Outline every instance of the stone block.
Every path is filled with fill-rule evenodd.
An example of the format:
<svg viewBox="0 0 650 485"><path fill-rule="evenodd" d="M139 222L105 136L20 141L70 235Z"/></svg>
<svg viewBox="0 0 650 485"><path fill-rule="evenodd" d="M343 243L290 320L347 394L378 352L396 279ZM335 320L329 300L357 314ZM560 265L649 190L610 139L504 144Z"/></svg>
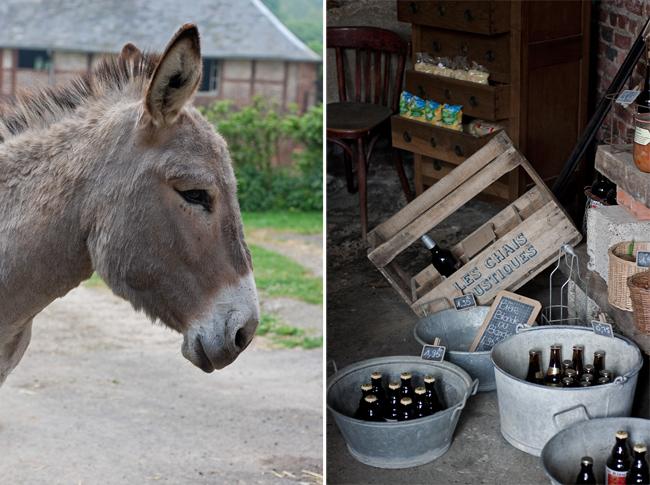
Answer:
<svg viewBox="0 0 650 485"><path fill-rule="evenodd" d="M587 253L589 257L588 269L597 273L607 282L608 278L608 249L614 244L624 241L650 241L650 221L639 221L626 209L621 206L602 206L604 207L590 208L587 212Z"/></svg>

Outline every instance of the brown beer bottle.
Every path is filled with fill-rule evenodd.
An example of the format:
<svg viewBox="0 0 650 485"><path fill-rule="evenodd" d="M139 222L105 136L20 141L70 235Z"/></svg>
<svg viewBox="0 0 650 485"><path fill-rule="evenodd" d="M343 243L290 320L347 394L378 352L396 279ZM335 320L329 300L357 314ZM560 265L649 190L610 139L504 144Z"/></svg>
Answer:
<svg viewBox="0 0 650 485"><path fill-rule="evenodd" d="M546 375L545 380L545 384L548 386L557 387L561 386L561 380L562 376L561 367L561 346L556 344L550 347L551 351L549 362L549 366Z"/></svg>
<svg viewBox="0 0 650 485"><path fill-rule="evenodd" d="M400 391L400 397L408 397L413 398L412 375L410 372L402 372L400 375L401 382Z"/></svg>
<svg viewBox="0 0 650 485"><path fill-rule="evenodd" d="M544 375L540 363L541 351L533 349L529 351L529 364L526 379L526 381L532 383L542 385L544 384Z"/></svg>
<svg viewBox="0 0 650 485"><path fill-rule="evenodd" d="M572 358L573 368L577 373L578 378L583 374L584 368L583 357L584 347L580 345L574 345L572 349L573 351Z"/></svg>
<svg viewBox="0 0 650 485"><path fill-rule="evenodd" d="M572 369L573 364L571 360L570 360L567 359L562 361L562 375L565 376L566 376L566 372L568 369Z"/></svg>
<svg viewBox="0 0 650 485"><path fill-rule="evenodd" d="M366 383L366 384L361 385L361 389L362 393L357 410L355 413L354 417L358 419L362 419L362 418L366 413L366 405L365 398L369 395L372 388L371 384Z"/></svg>
<svg viewBox="0 0 650 485"><path fill-rule="evenodd" d="M398 416L397 421L404 421L414 419L413 400L409 397L403 397L400 401Z"/></svg>
<svg viewBox="0 0 650 485"><path fill-rule="evenodd" d="M563 387L567 388L568 387L574 387L574 382L572 378L568 377L563 377L561 382Z"/></svg>
<svg viewBox="0 0 650 485"><path fill-rule="evenodd" d="M578 378L579 379L576 371L574 371L576 370L572 368L567 370L564 376L570 378L573 382L574 387L578 382Z"/></svg>
<svg viewBox="0 0 650 485"><path fill-rule="evenodd" d="M382 382L382 374L379 372L373 372L371 375L371 382L372 388L371 393L375 395L380 404L381 407L385 408L386 404L386 394Z"/></svg>
<svg viewBox="0 0 650 485"><path fill-rule="evenodd" d="M595 384L594 376L590 374L583 374L583 376L581 378L581 383L584 382L588 383L589 386L591 386Z"/></svg>
<svg viewBox="0 0 650 485"><path fill-rule="evenodd" d="M594 358L593 362L594 372L595 376L598 377L601 370L605 369L605 351L599 350L594 352Z"/></svg>
<svg viewBox="0 0 650 485"><path fill-rule="evenodd" d="M588 456L584 456L581 460L581 469L575 481L576 485L596 485L596 480L593 471L593 461L592 457Z"/></svg>
<svg viewBox="0 0 650 485"><path fill-rule="evenodd" d="M595 370L593 365L591 364L586 364L583 369L583 374L586 375L590 375L594 377L595 377Z"/></svg>
<svg viewBox="0 0 650 485"><path fill-rule="evenodd" d="M601 378L605 378L609 381L607 382L612 382L613 380L613 372L607 369L604 369L600 371L600 376Z"/></svg>
<svg viewBox="0 0 650 485"><path fill-rule="evenodd" d="M633 448L634 454L631 467L626 480L627 485L646 485L650 484L650 473L647 461L646 460L647 446L642 443L636 443Z"/></svg>
<svg viewBox="0 0 650 485"><path fill-rule="evenodd" d="M430 414L433 414L437 412L445 409L443 402L436 388L436 378L431 375L426 375L424 378L424 382L426 391L425 396L430 408Z"/></svg>
<svg viewBox="0 0 650 485"><path fill-rule="evenodd" d="M400 396L400 384L396 382L390 382L388 388L386 409L385 418L392 420L396 420L398 416L398 412Z"/></svg>
<svg viewBox="0 0 650 485"><path fill-rule="evenodd" d="M631 462L627 443L628 435L627 431L616 431L616 442L606 463L606 485L625 485L627 475L630 469Z"/></svg>
<svg viewBox="0 0 650 485"><path fill-rule="evenodd" d="M414 414L415 418L419 418L427 416L431 414L429 403L427 402L425 394L426 390L424 386L420 386L415 388L414 393L415 393L414 402Z"/></svg>
<svg viewBox="0 0 650 485"><path fill-rule="evenodd" d="M378 400L373 394L370 394L364 398L365 403L364 414L359 418L368 421L373 421L380 422L385 421L383 414L381 405Z"/></svg>

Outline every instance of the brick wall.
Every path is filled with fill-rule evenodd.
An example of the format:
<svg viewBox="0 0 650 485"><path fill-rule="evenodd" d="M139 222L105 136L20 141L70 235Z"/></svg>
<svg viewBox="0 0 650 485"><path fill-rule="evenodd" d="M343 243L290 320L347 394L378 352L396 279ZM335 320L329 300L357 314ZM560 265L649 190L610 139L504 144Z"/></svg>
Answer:
<svg viewBox="0 0 650 485"><path fill-rule="evenodd" d="M650 2L642 0L606 0L599 3L598 19L597 74L597 100L601 99L616 73L621 66L631 46L650 13ZM633 128L632 108L626 110L614 104L599 134L599 139L604 142L619 143L631 142ZM643 82L645 71L645 63L643 59L636 67L626 87L631 88Z"/></svg>

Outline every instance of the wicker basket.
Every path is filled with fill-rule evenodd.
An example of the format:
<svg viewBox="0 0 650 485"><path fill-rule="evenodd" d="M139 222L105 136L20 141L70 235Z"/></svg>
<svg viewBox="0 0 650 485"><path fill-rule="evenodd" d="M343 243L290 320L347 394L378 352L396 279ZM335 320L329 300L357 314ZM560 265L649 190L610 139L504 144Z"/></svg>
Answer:
<svg viewBox="0 0 650 485"><path fill-rule="evenodd" d="M626 281L629 288L634 314L634 319L636 327L643 333L650 335L650 271L644 271L632 276Z"/></svg>
<svg viewBox="0 0 650 485"><path fill-rule="evenodd" d="M624 241L611 246L608 251L609 259L608 292L608 300L610 304L620 309L627 311L632 311L632 303L630 297L630 293L627 284L627 278L645 270L644 268L638 268L636 264L636 253L639 251L650 251L650 242L642 242ZM630 261L624 258L628 253L631 244L634 244L633 251L634 261Z"/></svg>

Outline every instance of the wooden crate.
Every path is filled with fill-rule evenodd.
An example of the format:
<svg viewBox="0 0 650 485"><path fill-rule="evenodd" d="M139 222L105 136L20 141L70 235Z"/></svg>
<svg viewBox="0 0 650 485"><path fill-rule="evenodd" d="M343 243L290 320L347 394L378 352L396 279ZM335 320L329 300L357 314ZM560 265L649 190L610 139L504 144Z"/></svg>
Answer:
<svg viewBox="0 0 650 485"><path fill-rule="evenodd" d="M479 304L490 304L500 290L514 291L546 268L554 261L561 246L566 243L574 245L580 241L582 236L540 177L516 148L506 134L502 132L495 135L487 144L396 214L370 232L368 236L369 247L368 256L399 294L419 316L452 306L452 298L473 292ZM450 249L463 266L448 278L443 278L431 264L415 275L410 275L397 264L396 257L413 244L421 244L419 238L429 231L505 174L519 167L524 170L535 184L532 188L467 237Z"/></svg>

